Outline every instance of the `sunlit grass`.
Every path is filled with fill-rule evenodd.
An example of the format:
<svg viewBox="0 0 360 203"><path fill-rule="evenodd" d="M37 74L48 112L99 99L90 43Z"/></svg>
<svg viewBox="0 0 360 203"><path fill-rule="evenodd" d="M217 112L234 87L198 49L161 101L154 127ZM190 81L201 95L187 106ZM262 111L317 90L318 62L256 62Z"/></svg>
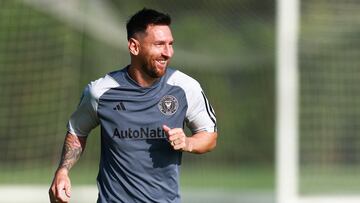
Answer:
<svg viewBox="0 0 360 203"><path fill-rule="evenodd" d="M236 190L240 189L249 190L273 190L274 184L274 174L272 168L248 167L244 168L228 167L200 166L202 167L182 167L181 172L181 188L217 188L229 190ZM50 185L54 174L54 169L47 168L43 169L34 169L22 170L18 169L14 170L9 169L0 171L0 184L45 184ZM71 180L73 185L96 185L97 167L76 167L76 165L70 174Z"/></svg>

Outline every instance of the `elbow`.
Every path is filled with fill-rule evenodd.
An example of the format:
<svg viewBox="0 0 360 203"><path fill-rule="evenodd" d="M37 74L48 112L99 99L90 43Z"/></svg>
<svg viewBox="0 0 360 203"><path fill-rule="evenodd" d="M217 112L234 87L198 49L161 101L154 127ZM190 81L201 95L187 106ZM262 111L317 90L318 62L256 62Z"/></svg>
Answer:
<svg viewBox="0 0 360 203"><path fill-rule="evenodd" d="M217 142L217 133L216 132L211 135L212 136L212 140L211 141L208 149L207 152L211 152L212 151L216 148Z"/></svg>
<svg viewBox="0 0 360 203"><path fill-rule="evenodd" d="M217 143L217 134L215 131L214 133L210 133L209 136L209 140L207 146L201 150L199 150L196 152L194 153L201 154L202 154L213 151L216 147Z"/></svg>

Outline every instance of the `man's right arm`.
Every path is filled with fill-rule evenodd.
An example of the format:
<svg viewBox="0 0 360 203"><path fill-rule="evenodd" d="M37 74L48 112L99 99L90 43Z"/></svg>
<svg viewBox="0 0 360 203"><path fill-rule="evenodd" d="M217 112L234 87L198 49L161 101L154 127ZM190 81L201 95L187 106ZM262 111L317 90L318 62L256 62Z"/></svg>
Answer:
<svg viewBox="0 0 360 203"><path fill-rule="evenodd" d="M84 149L86 144L86 137L81 137L68 133L65 138L61 159L58 170L63 168L69 171L75 163L76 163Z"/></svg>
<svg viewBox="0 0 360 203"><path fill-rule="evenodd" d="M61 159L58 169L57 169L51 186L49 191L50 201L53 202L68 202L71 194L70 193L71 185L70 180L68 174L73 165L77 162L85 148L86 142L86 137L81 137L68 133L65 138L62 152Z"/></svg>

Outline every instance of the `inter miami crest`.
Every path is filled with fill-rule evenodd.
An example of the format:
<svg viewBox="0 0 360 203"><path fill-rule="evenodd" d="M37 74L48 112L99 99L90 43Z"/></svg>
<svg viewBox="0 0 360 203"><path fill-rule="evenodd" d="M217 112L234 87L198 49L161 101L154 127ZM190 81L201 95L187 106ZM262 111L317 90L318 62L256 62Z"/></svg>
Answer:
<svg viewBox="0 0 360 203"><path fill-rule="evenodd" d="M168 116L175 114L178 108L178 104L179 105L177 100L174 96L170 95L167 95L163 97L158 104L158 107L161 112L165 115L169 115Z"/></svg>

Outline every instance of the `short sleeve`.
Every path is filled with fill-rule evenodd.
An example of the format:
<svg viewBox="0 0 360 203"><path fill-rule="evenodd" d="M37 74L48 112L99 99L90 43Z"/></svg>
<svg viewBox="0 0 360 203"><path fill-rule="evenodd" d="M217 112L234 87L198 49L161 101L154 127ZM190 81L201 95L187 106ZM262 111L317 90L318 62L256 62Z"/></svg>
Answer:
<svg viewBox="0 0 360 203"><path fill-rule="evenodd" d="M70 118L67 126L69 134L70 133L79 136L87 136L93 128L95 128L99 123L99 121L96 110L97 108L97 100L91 93L91 85L88 85L84 90L79 104L77 108Z"/></svg>
<svg viewBox="0 0 360 203"><path fill-rule="evenodd" d="M98 117L97 110L100 96L110 89L120 85L109 75L105 75L104 77L94 81L87 85L83 92L82 97L78 106L74 113L72 114L70 119L68 123L68 132L75 135L80 136L87 136L93 128L99 125L100 121Z"/></svg>
<svg viewBox="0 0 360 203"><path fill-rule="evenodd" d="M188 108L186 116L187 125L190 130L194 133L203 131L212 132L217 132L216 118L214 110L210 104L209 101L198 83L193 88L189 89L186 95L188 103Z"/></svg>
<svg viewBox="0 0 360 203"><path fill-rule="evenodd" d="M217 130L216 118L214 110L210 104L202 89L200 85L196 80L189 76L179 71L176 71L172 73L167 82L170 85L180 87L184 91L186 99L187 105L185 120L187 127L194 133L203 131L212 132L216 132Z"/></svg>

